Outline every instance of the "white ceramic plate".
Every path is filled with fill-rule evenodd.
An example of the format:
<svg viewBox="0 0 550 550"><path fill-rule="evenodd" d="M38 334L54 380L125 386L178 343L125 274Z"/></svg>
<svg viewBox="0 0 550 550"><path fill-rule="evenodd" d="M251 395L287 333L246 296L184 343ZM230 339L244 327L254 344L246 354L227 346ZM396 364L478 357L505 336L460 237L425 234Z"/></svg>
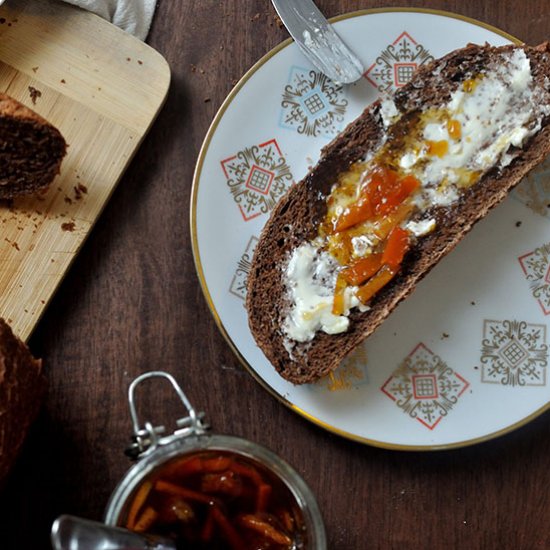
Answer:
<svg viewBox="0 0 550 550"><path fill-rule="evenodd" d="M279 377L254 342L248 328L244 299L246 277L256 240L275 203L293 181L299 181L319 156L321 148L383 90L402 85L417 66L469 42L502 45L515 39L486 25L447 13L412 10L378 10L351 14L335 19L336 30L361 59L366 69L364 80L343 90L314 69L289 40L262 58L235 87L216 116L202 147L194 180L191 213L193 247L198 274L207 299L221 331L250 372L271 392L306 418L340 435L378 446L414 450L456 447L486 440L523 424L548 408L550 399L548 376L548 324L550 312L550 164L522 184L508 200L477 225L453 253L444 259L374 334L331 377L313 385L295 386Z"/></svg>

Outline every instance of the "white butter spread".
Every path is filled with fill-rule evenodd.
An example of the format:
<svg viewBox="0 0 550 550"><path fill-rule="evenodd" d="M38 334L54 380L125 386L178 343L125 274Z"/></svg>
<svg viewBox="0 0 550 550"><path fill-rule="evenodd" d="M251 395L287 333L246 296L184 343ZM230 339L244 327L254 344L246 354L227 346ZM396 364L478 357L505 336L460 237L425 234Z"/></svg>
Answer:
<svg viewBox="0 0 550 550"><path fill-rule="evenodd" d="M354 256L358 257L362 257L370 254L375 243L373 241L372 237L365 235L359 235L351 238L351 242Z"/></svg>
<svg viewBox="0 0 550 550"><path fill-rule="evenodd" d="M448 103L436 109L428 107L420 116L415 143L405 145L396 161L403 173L417 178L421 186L412 201L417 210L413 220L406 220L400 225L414 238L420 238L434 230L437 222L433 218L425 219L422 214L434 206L450 206L459 198L461 190L473 184L486 172L494 167L505 167L511 162L528 139L540 130L543 116L550 115L550 101L540 101L543 93L533 86L529 60L523 50L519 49L510 54L502 54L492 68L478 75L473 75L472 86L460 85L451 95ZM345 291L345 310L342 316L332 314L333 298L338 273L343 267L325 248L323 237L318 237L315 241L301 244L291 254L283 276L291 304L282 328L289 339L298 342L307 342L313 339L318 330L333 334L346 331L349 326L349 309L356 307L366 310L355 295L358 287L347 287ZM380 114L384 131L400 120L400 114L392 98L384 98L380 105ZM362 233L351 238L353 258L367 256L372 253L377 241ZM345 195L333 197L333 208L337 215L355 198ZM450 130L449 121L459 128L459 132ZM385 143L388 132L383 132L380 147ZM443 146L437 150L429 148L434 143ZM368 172L371 159L365 159ZM376 164L376 153L371 161Z"/></svg>
<svg viewBox="0 0 550 550"><path fill-rule="evenodd" d="M359 306L360 302L354 295L355 287L347 287L344 295L345 309L344 315L332 315L333 294L339 265L330 254L321 250L311 243L305 243L294 249L285 272L290 301L293 305L285 321L283 328L285 334L293 340L300 342L306 342L312 339L317 331L321 330L329 334L335 334L347 331L349 324L348 316L350 308Z"/></svg>
<svg viewBox="0 0 550 550"><path fill-rule="evenodd" d="M420 237L428 234L434 230L436 226L435 219L432 219L416 221L408 221L403 227L416 237Z"/></svg>
<svg viewBox="0 0 550 550"><path fill-rule="evenodd" d="M482 75L476 83L474 91L467 91L460 87L451 95L451 100L443 109L451 119L460 124L461 139L453 139L449 134L445 120L427 122L423 131L424 141L447 141L448 152L442 156L428 155L426 148L412 152L406 151L400 159L400 165L418 178L427 192L417 199L417 204L448 206L458 198L458 193L452 191L454 186L462 187L465 171L482 173L496 165L505 166L513 160L513 155L506 154L511 146L521 147L527 139L540 130L542 109L537 114L536 100L531 84L530 62L523 50L516 50L492 71Z"/></svg>
<svg viewBox="0 0 550 550"><path fill-rule="evenodd" d="M396 107L394 102L391 97L385 97L380 104L380 114L383 122L384 128L388 128L397 121L400 115L399 111Z"/></svg>

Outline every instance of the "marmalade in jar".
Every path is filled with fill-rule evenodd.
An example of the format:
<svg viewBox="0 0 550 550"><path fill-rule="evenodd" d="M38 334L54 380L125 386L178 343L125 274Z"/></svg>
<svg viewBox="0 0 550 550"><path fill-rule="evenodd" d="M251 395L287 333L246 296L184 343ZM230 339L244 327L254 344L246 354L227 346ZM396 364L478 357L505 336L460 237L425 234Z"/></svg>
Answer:
<svg viewBox="0 0 550 550"><path fill-rule="evenodd" d="M178 549L284 550L306 548L306 536L303 518L295 497L285 483L256 460L233 452L209 450L197 452L173 459L160 466L138 486L129 502L126 515L120 525L134 531L161 535L174 539Z"/></svg>

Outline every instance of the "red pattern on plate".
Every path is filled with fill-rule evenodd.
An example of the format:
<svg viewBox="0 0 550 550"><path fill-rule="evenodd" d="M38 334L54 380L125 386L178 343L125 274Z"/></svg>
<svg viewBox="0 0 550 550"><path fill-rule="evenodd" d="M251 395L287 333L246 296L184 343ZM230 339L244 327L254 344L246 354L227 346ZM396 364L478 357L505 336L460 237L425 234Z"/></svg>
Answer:
<svg viewBox="0 0 550 550"><path fill-rule="evenodd" d="M435 59L426 48L415 40L408 32L404 31L390 44L384 49L363 75L379 92L390 92L406 84L411 78L418 67Z"/></svg>
<svg viewBox="0 0 550 550"><path fill-rule="evenodd" d="M220 162L229 189L244 221L248 221L270 211L292 183L293 179L290 169L275 138L265 142L245 148Z"/></svg>
<svg viewBox="0 0 550 550"><path fill-rule="evenodd" d="M452 369L438 356L422 343L419 343L383 385L380 390L391 399L400 408L407 414L432 431L452 409L458 400L470 385L466 380Z"/></svg>
<svg viewBox="0 0 550 550"><path fill-rule="evenodd" d="M547 243L530 252L523 255L518 258L523 271L529 283L532 295L536 299L545 315L550 315L550 243Z"/></svg>

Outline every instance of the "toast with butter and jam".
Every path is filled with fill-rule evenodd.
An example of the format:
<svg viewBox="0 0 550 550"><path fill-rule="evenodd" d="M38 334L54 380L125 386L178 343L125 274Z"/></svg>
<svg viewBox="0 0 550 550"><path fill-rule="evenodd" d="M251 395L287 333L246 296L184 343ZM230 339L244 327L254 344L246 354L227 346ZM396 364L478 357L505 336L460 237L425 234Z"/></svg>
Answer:
<svg viewBox="0 0 550 550"><path fill-rule="evenodd" d="M427 273L531 170L550 154L550 47L548 42L537 47L468 45L418 70L409 83L371 105L322 151L320 160L301 182L292 187L275 208L259 239L248 278L247 305L250 328L255 340L281 376L295 384L311 382L333 371L348 354L376 329Z"/></svg>

